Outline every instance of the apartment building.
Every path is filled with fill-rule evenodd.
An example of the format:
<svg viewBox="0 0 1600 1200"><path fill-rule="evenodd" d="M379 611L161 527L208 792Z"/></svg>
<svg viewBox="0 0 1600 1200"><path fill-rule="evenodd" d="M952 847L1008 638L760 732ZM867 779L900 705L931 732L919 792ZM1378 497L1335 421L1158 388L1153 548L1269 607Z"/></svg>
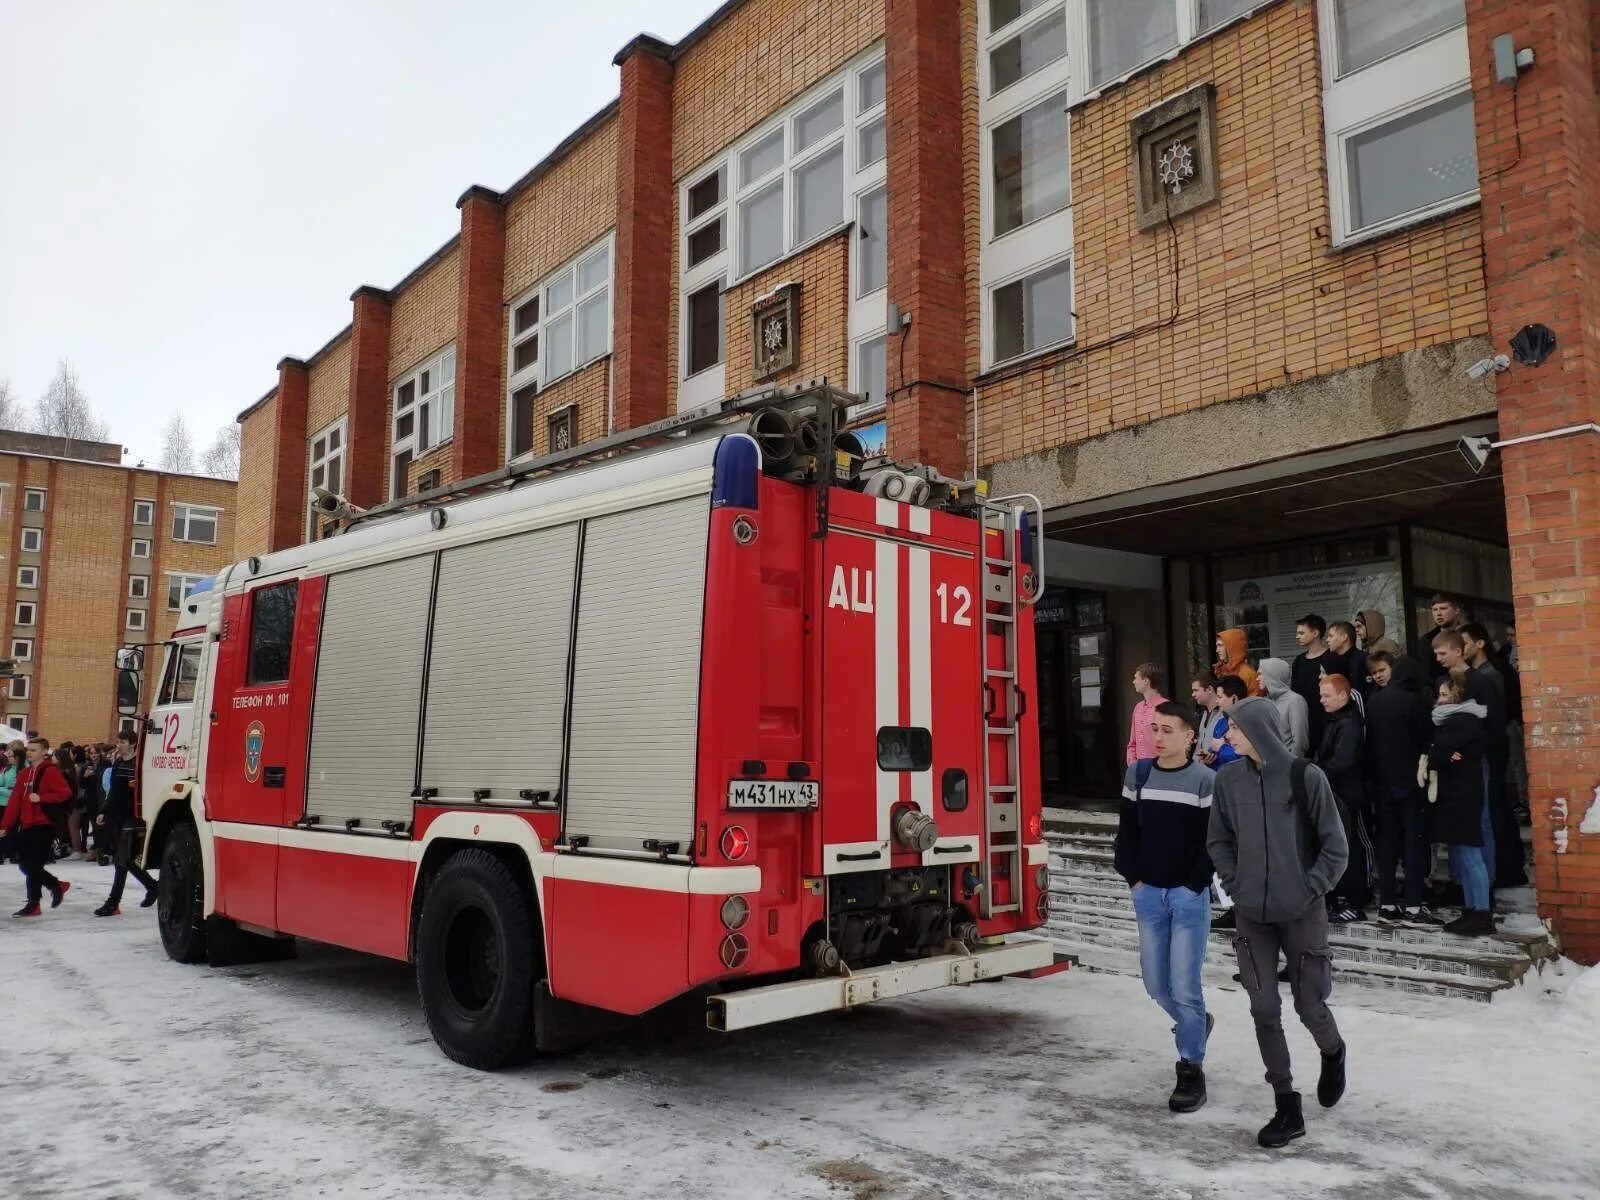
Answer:
<svg viewBox="0 0 1600 1200"><path fill-rule="evenodd" d="M0 544L6 554L3 609L9 634L4 654L13 664L13 674L4 679L3 723L18 735L36 729L54 742L102 740L133 721L116 714L115 651L124 645L157 644L174 630L181 600L196 583L215 574L233 558L234 482L123 466L121 445L0 431ZM157 672L147 672L147 687L153 688Z"/></svg>
<svg viewBox="0 0 1600 1200"><path fill-rule="evenodd" d="M1594 434L1600 135L1593 0L1414 0L733 0L675 45L642 34L618 52L619 96L508 187L469 186L459 199L460 232L396 284L355 288L349 325L309 357L281 360L275 385L244 412L238 553L288 546L318 534L306 502L316 486L367 506L660 418L760 383L824 376L860 394L862 422L883 422L890 454L1039 496L1047 519L1051 592L1038 611L1045 778L1058 804L1115 794L1129 705L1124 680L1137 662L1158 661L1180 679L1209 662L1215 629L1244 626L1254 657L1291 652L1294 617L1378 609L1396 634L1423 633L1433 592L1453 593L1499 638L1518 633L1540 906L1579 954L1600 955L1600 837L1581 828L1600 781L1600 615L1591 598L1600 576L1600 438ZM1457 448L1503 439L1476 471Z"/></svg>

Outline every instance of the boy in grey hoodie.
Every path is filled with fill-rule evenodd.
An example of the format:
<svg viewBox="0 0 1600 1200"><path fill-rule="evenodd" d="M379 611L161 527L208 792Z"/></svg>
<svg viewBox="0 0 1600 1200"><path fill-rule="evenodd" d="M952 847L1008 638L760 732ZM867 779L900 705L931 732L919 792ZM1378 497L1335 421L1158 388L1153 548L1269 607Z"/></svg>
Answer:
<svg viewBox="0 0 1600 1200"><path fill-rule="evenodd" d="M1237 933L1234 942L1242 983L1247 992L1267 1079L1274 1089L1277 1113L1257 1137L1263 1147L1277 1148L1305 1133L1300 1094L1294 1090L1276 975L1280 951L1286 959L1296 1011L1323 1054L1317 1096L1323 1107L1332 1107L1344 1093L1346 1047L1327 1003L1332 987L1326 897L1344 873L1350 853L1333 792L1323 771L1311 764L1298 765L1283 742L1274 703L1253 697L1233 706L1228 739L1242 758L1216 772L1207 849L1226 890L1235 902ZM1303 772L1303 795L1296 797L1295 778Z"/></svg>
<svg viewBox="0 0 1600 1200"><path fill-rule="evenodd" d="M1288 661L1280 658L1266 658L1260 663L1259 672L1267 696L1277 708L1280 732L1285 745L1293 756L1306 758L1311 752L1309 733L1309 714L1305 698L1291 689L1292 668Z"/></svg>

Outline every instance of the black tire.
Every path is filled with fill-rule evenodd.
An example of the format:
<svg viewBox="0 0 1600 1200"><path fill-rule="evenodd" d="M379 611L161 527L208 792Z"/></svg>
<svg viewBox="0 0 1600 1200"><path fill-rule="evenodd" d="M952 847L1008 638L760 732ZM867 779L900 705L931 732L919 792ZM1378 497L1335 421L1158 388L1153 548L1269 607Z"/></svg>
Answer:
<svg viewBox="0 0 1600 1200"><path fill-rule="evenodd" d="M167 955L175 961L187 964L202 963L206 958L206 938L204 918L204 870L197 833L192 824L186 820L171 829L163 849L158 887L157 916L162 942Z"/></svg>
<svg viewBox="0 0 1600 1200"><path fill-rule="evenodd" d="M533 1047L532 990L542 974L542 953L529 900L508 867L490 852L467 849L448 859L428 888L418 924L415 955L418 990L428 1027L439 1047L454 1061L475 1069L495 1070L527 1059Z"/></svg>

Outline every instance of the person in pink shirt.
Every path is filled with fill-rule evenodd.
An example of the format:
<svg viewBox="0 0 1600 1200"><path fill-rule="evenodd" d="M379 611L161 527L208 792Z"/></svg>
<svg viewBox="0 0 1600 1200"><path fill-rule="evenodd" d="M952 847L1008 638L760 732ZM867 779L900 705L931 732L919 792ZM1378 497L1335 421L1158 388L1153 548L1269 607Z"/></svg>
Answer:
<svg viewBox="0 0 1600 1200"><path fill-rule="evenodd" d="M1163 682L1162 670L1155 664L1146 662L1136 668L1132 681L1134 689L1140 698L1132 713L1126 759L1127 766L1141 759L1154 759L1156 755L1152 726L1157 707L1166 701L1160 690Z"/></svg>

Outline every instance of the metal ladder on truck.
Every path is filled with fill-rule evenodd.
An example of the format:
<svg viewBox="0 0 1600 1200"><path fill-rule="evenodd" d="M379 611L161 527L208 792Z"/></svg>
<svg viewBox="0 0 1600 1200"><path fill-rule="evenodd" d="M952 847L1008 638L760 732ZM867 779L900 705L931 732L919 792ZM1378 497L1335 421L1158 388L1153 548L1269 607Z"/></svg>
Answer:
<svg viewBox="0 0 1600 1200"><path fill-rule="evenodd" d="M1021 910L1025 862L1021 813L1020 722L1026 710L1026 697L1016 685L1019 673L1018 622L1020 608L1037 600L1043 589L1043 513L1039 500L1029 494L987 499L980 508L983 634L980 640L980 679L985 698L982 767L983 802L987 849L981 872L980 913L985 918ZM1024 588L1024 568L1019 541L1025 509L1018 502L1027 500L1034 515L1034 548L1031 588ZM996 903L994 882L998 876L1009 880L1008 902ZM990 628L1002 635L1001 663L992 662ZM996 747L1001 747L1005 777L997 780L994 765ZM996 535L1004 553L995 555L992 535Z"/></svg>

